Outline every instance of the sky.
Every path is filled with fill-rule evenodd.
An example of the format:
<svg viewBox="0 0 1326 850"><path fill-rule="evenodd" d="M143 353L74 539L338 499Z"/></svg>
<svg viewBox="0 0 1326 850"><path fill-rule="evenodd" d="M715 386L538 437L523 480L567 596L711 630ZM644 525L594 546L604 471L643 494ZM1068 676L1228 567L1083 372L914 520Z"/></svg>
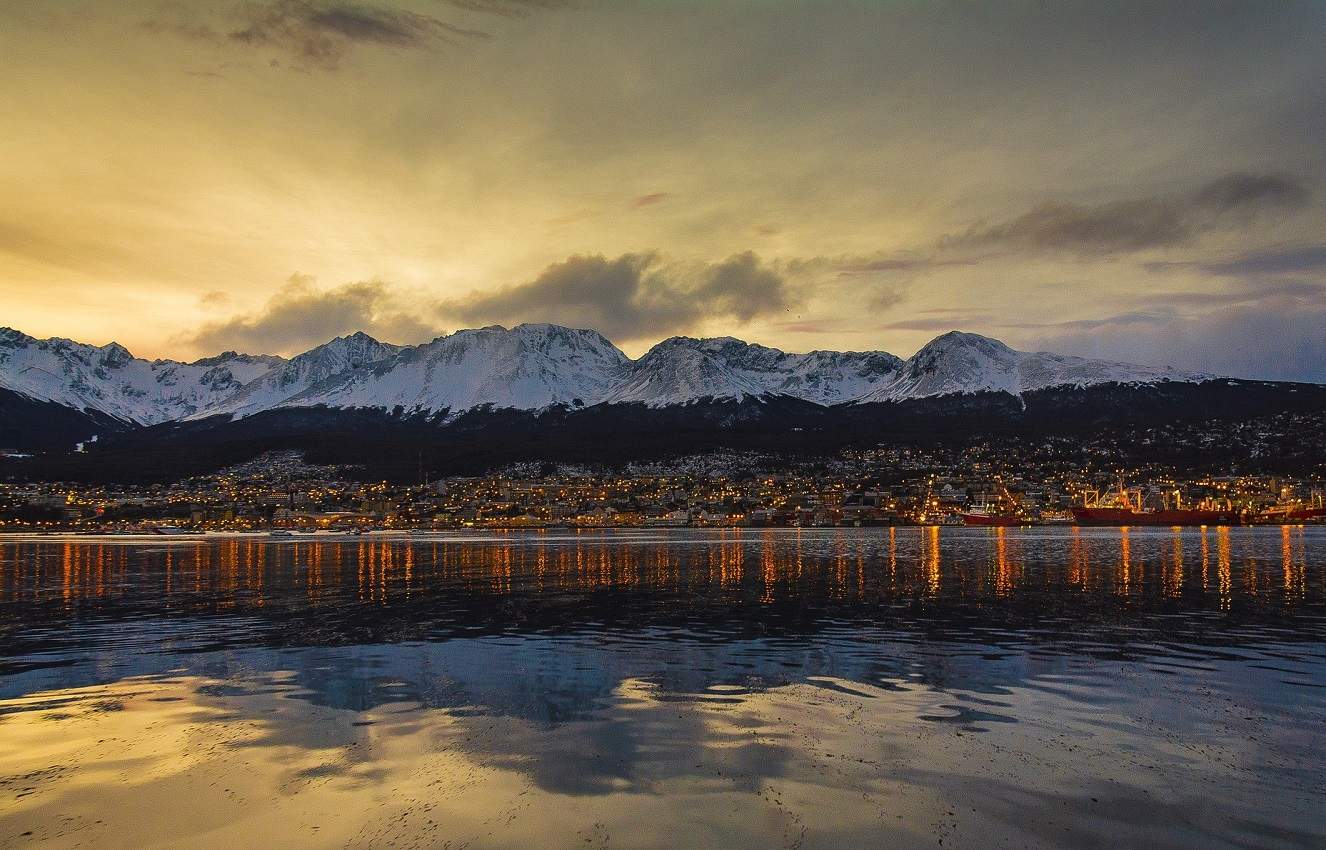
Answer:
<svg viewBox="0 0 1326 850"><path fill-rule="evenodd" d="M288 355L357 329L394 343L417 343L463 327L545 321L599 330L634 356L668 335L729 335L789 350L887 350L904 357L947 329L981 332L1019 347L1261 378L1326 380L1326 3L675 2L615 0L13 0L0 6L0 323L31 334L124 344L139 356L190 359L226 349Z"/></svg>

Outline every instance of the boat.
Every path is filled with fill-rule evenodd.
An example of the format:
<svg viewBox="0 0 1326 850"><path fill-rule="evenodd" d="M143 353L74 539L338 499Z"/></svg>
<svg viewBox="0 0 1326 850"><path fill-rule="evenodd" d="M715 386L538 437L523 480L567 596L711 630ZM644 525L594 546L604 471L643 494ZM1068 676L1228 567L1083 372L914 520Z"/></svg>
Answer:
<svg viewBox="0 0 1326 850"><path fill-rule="evenodd" d="M1078 525L1105 526L1179 526L1234 525L1240 523L1240 515L1236 511L1217 509L1177 509L1141 510L1088 506L1073 508L1074 519Z"/></svg>
<svg viewBox="0 0 1326 850"><path fill-rule="evenodd" d="M1316 492L1310 501L1290 500L1283 495L1280 502L1256 511L1252 511L1245 515L1245 522L1252 524L1299 524L1326 519L1326 503L1323 503L1323 494Z"/></svg>
<svg viewBox="0 0 1326 850"><path fill-rule="evenodd" d="M1158 504L1150 504L1139 490L1128 491L1121 482L1117 490L1103 495L1095 492L1085 493L1083 505L1072 507L1073 518L1078 525L1099 526L1174 526L1235 525L1241 522L1241 513L1230 505L1202 504L1196 507L1184 507L1178 491L1160 495Z"/></svg>
<svg viewBox="0 0 1326 850"><path fill-rule="evenodd" d="M960 514L963 524L969 526L988 526L1007 527L1031 525L1032 521L1027 517L1019 514L1006 512L998 512L992 508L977 506Z"/></svg>
<svg viewBox="0 0 1326 850"><path fill-rule="evenodd" d="M974 506L970 509L960 513L962 523L967 526L1006 527L1026 526L1034 524L1032 518L1026 511L1015 496L996 478L997 498L993 503L987 500Z"/></svg>

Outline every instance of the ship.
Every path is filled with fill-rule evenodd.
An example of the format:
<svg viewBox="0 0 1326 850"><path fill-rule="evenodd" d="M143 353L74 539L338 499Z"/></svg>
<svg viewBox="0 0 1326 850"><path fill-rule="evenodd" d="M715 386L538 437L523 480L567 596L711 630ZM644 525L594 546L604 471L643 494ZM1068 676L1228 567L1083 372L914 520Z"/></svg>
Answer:
<svg viewBox="0 0 1326 850"><path fill-rule="evenodd" d="M1139 490L1128 491L1121 482L1117 490L1106 494L1090 491L1084 495L1083 504L1072 508L1074 520L1078 525L1111 526L1178 526L1235 525L1241 522L1242 514L1227 502L1223 504L1202 503L1195 507L1185 507L1179 491L1163 492L1146 499Z"/></svg>
<svg viewBox="0 0 1326 850"><path fill-rule="evenodd" d="M1244 520L1249 524L1298 524L1326 520L1326 504L1320 491L1314 492L1309 500L1293 499L1289 491L1282 491L1280 499L1277 503L1245 514Z"/></svg>
<svg viewBox="0 0 1326 850"><path fill-rule="evenodd" d="M1028 525L1032 524L1030 519L1016 514L999 512L994 509L978 505L960 514L963 524L970 526L989 526L1008 527Z"/></svg>
<svg viewBox="0 0 1326 850"><path fill-rule="evenodd" d="M994 502L986 501L960 513L961 521L967 526L1006 527L1025 526L1034 524L1033 519L1001 481L996 480L997 496Z"/></svg>

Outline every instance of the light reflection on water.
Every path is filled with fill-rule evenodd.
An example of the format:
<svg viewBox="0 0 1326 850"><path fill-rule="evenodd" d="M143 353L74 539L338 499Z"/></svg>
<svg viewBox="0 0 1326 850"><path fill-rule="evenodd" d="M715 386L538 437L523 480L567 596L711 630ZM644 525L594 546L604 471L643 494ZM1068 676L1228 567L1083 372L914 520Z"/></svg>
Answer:
<svg viewBox="0 0 1326 850"><path fill-rule="evenodd" d="M274 845L620 846L962 846L1321 846L1326 840L1326 732L1326 528L1254 529L948 529L466 534L277 541L259 537L174 539L0 538L0 846L203 844L238 847L263 834Z"/></svg>

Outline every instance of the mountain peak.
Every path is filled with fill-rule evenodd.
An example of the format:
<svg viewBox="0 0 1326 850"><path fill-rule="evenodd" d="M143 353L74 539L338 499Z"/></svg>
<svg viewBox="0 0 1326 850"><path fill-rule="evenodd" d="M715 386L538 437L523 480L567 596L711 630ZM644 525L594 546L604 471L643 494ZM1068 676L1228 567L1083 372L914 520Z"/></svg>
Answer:
<svg viewBox="0 0 1326 850"><path fill-rule="evenodd" d="M806 354L793 354L728 336L704 338L673 336L655 345L634 367L630 400L642 400L654 393L660 404L687 403L703 397L736 398L765 395L787 395L826 406L852 401L866 393L895 370L902 361L885 352L813 352ZM651 373L647 381L639 376L643 370ZM701 381L692 380L694 375L704 375ZM665 359L672 361L668 367L661 364ZM615 393L609 400L623 397Z"/></svg>
<svg viewBox="0 0 1326 850"><path fill-rule="evenodd" d="M234 362L267 364L271 366L284 362L285 358L275 355L253 355L232 350L227 350L218 354L194 360L185 365L213 367ZM166 364L174 361L158 360L157 363Z"/></svg>
<svg viewBox="0 0 1326 850"><path fill-rule="evenodd" d="M99 348L102 353L102 363L109 367L116 368L124 365L135 359L128 349L116 342L113 341Z"/></svg>
<svg viewBox="0 0 1326 850"><path fill-rule="evenodd" d="M963 348L1003 354L1002 353L1014 351L1003 342L977 333L954 330L939 335L922 347L921 351L937 351Z"/></svg>
<svg viewBox="0 0 1326 850"><path fill-rule="evenodd" d="M607 403L643 403L650 407L660 407L690 404L703 399L744 399L768 394L768 390L756 381L738 372L721 360L698 348L683 343L684 338L674 337L655 346L634 364L625 380L605 398Z"/></svg>
<svg viewBox="0 0 1326 850"><path fill-rule="evenodd" d="M9 346L25 345L36 341L34 338L16 329L5 326L0 328L0 343Z"/></svg>
<svg viewBox="0 0 1326 850"><path fill-rule="evenodd" d="M1011 348L999 340L968 332L950 331L933 339L904 362L893 379L873 392L861 398L862 402L896 401L901 399L987 392L1002 392L1017 396L1025 392L1057 386L1086 386L1105 383L1147 383L1171 380L1200 380L1206 377L1181 373L1176 370L1107 362L1042 352L1023 352Z"/></svg>

